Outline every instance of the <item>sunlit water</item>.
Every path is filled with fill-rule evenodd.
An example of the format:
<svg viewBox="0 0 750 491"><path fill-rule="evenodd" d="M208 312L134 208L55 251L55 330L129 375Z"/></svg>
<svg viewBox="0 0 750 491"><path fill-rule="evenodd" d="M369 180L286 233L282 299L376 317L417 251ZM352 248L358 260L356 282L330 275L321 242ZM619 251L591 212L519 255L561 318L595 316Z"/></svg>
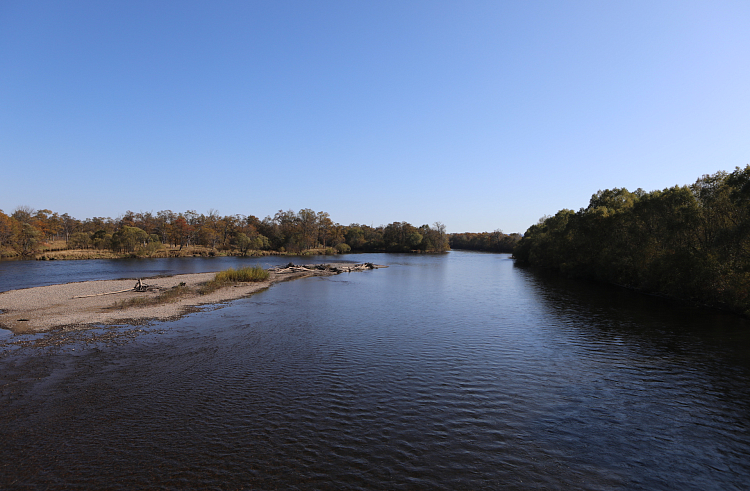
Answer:
<svg viewBox="0 0 750 491"><path fill-rule="evenodd" d="M507 255L455 252L444 255L355 255L342 258L390 265L387 269L286 282L218 309L195 313L175 322L97 330L42 348L14 344L34 337L9 335L0 349L0 488L111 489L155 488L280 489L747 489L750 478L750 334L746 321L720 313L687 309L666 301L617 289L541 276L515 266ZM192 259L180 262L101 261L90 264L87 278L57 276L54 282L102 277L133 277L160 274L221 269L242 262ZM29 286L42 282L33 271L23 275ZM96 337L115 332L129 333L117 338ZM0 263L0 290L6 277Z"/></svg>

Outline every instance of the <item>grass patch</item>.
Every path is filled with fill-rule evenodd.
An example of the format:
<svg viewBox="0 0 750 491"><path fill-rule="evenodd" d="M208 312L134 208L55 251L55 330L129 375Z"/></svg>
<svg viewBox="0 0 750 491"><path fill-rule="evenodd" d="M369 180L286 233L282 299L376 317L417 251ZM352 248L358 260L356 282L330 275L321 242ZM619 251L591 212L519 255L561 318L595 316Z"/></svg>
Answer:
<svg viewBox="0 0 750 491"><path fill-rule="evenodd" d="M267 280L269 276L269 272L259 266L241 268L236 270L232 268L216 273L214 278L208 281L199 287L198 292L202 295L208 294L220 288L239 282L258 282Z"/></svg>
<svg viewBox="0 0 750 491"><path fill-rule="evenodd" d="M112 308L121 310L126 308L135 307L146 307L160 304L173 302L186 294L191 293L191 289L183 283L179 285L175 286L170 289L165 291L154 297L141 296L115 302L112 306Z"/></svg>
<svg viewBox="0 0 750 491"><path fill-rule="evenodd" d="M98 259L121 258L126 255L119 253L114 253L108 250L88 249L67 249L69 250L53 251L47 251L38 259L54 260L58 259L63 260L90 259Z"/></svg>
<svg viewBox="0 0 750 491"><path fill-rule="evenodd" d="M256 282L268 279L269 275L268 271L259 266L255 266L251 267L247 267L236 270L232 268L216 273L215 280L225 282Z"/></svg>

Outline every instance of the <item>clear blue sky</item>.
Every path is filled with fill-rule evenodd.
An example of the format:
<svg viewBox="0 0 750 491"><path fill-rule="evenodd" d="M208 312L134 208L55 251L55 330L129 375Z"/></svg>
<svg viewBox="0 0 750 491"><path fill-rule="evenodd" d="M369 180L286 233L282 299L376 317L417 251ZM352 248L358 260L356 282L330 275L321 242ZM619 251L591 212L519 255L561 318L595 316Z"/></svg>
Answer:
<svg viewBox="0 0 750 491"><path fill-rule="evenodd" d="M385 224L404 220L416 225L443 221L450 232L503 230L522 233L542 215L583 207L598 189L617 187L655 189L691 183L703 174L750 164L750 2L558 1L388 1L50 2L0 0L0 208L9 213L19 205L68 213L78 218L163 210L273 215L279 209L327 211L339 223Z"/></svg>

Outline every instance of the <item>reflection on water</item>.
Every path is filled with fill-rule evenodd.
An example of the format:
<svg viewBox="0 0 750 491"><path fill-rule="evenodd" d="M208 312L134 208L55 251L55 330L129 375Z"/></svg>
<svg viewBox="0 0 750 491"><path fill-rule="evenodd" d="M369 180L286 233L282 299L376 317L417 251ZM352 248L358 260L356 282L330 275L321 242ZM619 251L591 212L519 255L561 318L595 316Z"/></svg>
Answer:
<svg viewBox="0 0 750 491"><path fill-rule="evenodd" d="M388 269L288 282L219 309L148 327L94 330L80 338L42 348L5 346L0 354L0 463L0 484L46 488L101 487L363 489L742 489L750 478L750 370L746 321L719 313L688 310L669 302L624 291L540 276L514 266L507 255L455 252L439 256L381 255L352 257L391 265Z"/></svg>

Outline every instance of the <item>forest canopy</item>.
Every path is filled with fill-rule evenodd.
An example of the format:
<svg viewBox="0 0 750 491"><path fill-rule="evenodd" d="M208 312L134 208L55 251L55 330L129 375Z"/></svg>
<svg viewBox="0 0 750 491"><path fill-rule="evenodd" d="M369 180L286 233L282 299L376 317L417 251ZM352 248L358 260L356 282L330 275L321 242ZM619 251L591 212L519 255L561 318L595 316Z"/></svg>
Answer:
<svg viewBox="0 0 750 491"><path fill-rule="evenodd" d="M514 250L514 257L521 263L558 271L570 277L589 278L687 300L694 304L715 306L750 315L750 166L729 173L723 172L702 176L694 184L647 192L641 189L631 192L624 188L607 189L592 195L588 206L575 212L566 208L544 218L529 228Z"/></svg>
<svg viewBox="0 0 750 491"><path fill-rule="evenodd" d="M332 221L328 213L304 209L298 212L282 210L261 220L252 215L221 215L212 209L207 215L190 210L179 214L170 210L140 213L128 211L116 219L97 217L81 220L46 209L36 210L29 207L19 207L9 215L0 210L0 257L31 257L38 253L46 243L63 241L67 249L95 249L144 255L153 254L166 245L172 247L201 246L212 250L244 254L254 251L276 251L294 253L320 249L329 253L354 251L429 252L442 252L449 249L448 236L442 223L417 227L405 222L394 222L388 225L375 227L362 224L341 225Z"/></svg>
<svg viewBox="0 0 750 491"><path fill-rule="evenodd" d="M506 234L498 229L493 232L471 233L470 232L450 234L449 239L450 247L456 249L473 250L491 252L509 253L513 252L515 246L522 236L518 233Z"/></svg>

